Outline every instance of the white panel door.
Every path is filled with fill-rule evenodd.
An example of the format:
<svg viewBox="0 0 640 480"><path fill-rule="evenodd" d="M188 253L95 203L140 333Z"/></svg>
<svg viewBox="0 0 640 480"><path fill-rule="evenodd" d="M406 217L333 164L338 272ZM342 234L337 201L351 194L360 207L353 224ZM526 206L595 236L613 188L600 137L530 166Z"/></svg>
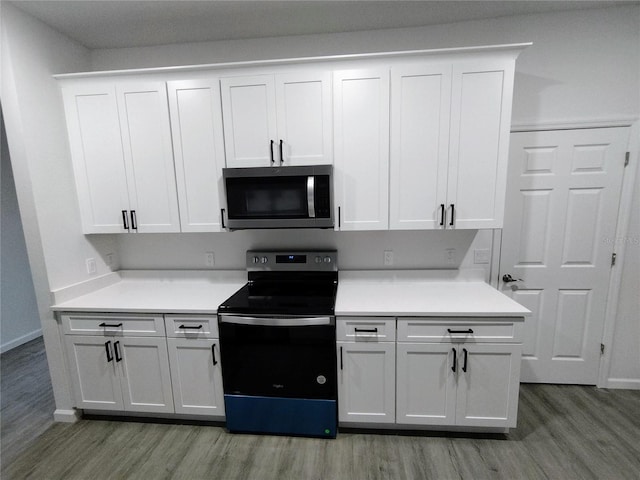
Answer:
<svg viewBox="0 0 640 480"><path fill-rule="evenodd" d="M519 389L520 367L520 345L504 344L495 345L491 344L474 344L466 343L458 348L458 358L457 367L458 383L456 417L456 425L467 426L512 428L516 426Z"/></svg>
<svg viewBox="0 0 640 480"><path fill-rule="evenodd" d="M338 405L340 422L381 423L395 423L395 343L391 342L371 343L362 343L338 342Z"/></svg>
<svg viewBox="0 0 640 480"><path fill-rule="evenodd" d="M67 358L69 363L70 375L75 397L75 407L102 410L124 410L124 406L120 383L115 367L116 361L113 348L114 342L113 338L109 338L94 336L65 336Z"/></svg>
<svg viewBox="0 0 640 480"><path fill-rule="evenodd" d="M441 205L446 203L449 127L451 92L451 65L434 65L391 69L391 80L390 201L390 229L430 229L445 228Z"/></svg>
<svg viewBox="0 0 640 480"><path fill-rule="evenodd" d="M336 189L335 194L336 216L339 220L338 229L343 230L388 230L389 138L389 69L372 69L368 70L340 71L334 73L334 103L335 181Z"/></svg>
<svg viewBox="0 0 640 480"><path fill-rule="evenodd" d="M454 345L443 343L437 344L415 343L397 343L397 411L396 422L400 424L445 425L455 425L456 401L456 374L452 371L454 359Z"/></svg>
<svg viewBox="0 0 640 480"><path fill-rule="evenodd" d="M196 80L174 81L167 83L170 110L175 163L175 168L180 214L181 232L217 232L222 230L221 210L223 203L222 196L224 189L222 178L222 169L225 163L219 80Z"/></svg>
<svg viewBox="0 0 640 480"><path fill-rule="evenodd" d="M219 340L208 339L169 338L167 340L171 372L173 392L176 413L220 416L224 416L224 399L220 361Z"/></svg>
<svg viewBox="0 0 640 480"><path fill-rule="evenodd" d="M331 95L331 77L330 72L320 72L283 74L275 76L276 101L277 109L278 153L276 157L282 165L304 165L329 164L333 163L331 117L332 108Z"/></svg>
<svg viewBox="0 0 640 480"><path fill-rule="evenodd" d="M180 232L180 227L172 144L165 82L136 83L117 85L118 102L127 176L132 223L131 227L142 233L163 232Z"/></svg>
<svg viewBox="0 0 640 480"><path fill-rule="evenodd" d="M269 166L275 162L278 148L276 144L277 133L274 77L269 75L262 76L225 78L221 79L221 89L226 157L226 167L244 167Z"/></svg>
<svg viewBox="0 0 640 480"><path fill-rule="evenodd" d="M174 413L174 406L166 341L165 337L122 337L114 342L114 347L117 365L120 370L122 392L126 411Z"/></svg>
<svg viewBox="0 0 640 480"><path fill-rule="evenodd" d="M125 169L115 89L114 85L95 85L89 86L75 86L62 88L77 191L84 233L118 233L125 232L122 211L128 211L129 205Z"/></svg>
<svg viewBox="0 0 640 480"><path fill-rule="evenodd" d="M500 263L500 286L503 291L532 311L534 315L526 319L522 371L522 382L593 384L597 382L603 327L626 146L629 134L627 128L606 128L556 131L512 133L507 197ZM506 273L523 282L515 282L516 292L501 280Z"/></svg>
<svg viewBox="0 0 640 480"><path fill-rule="evenodd" d="M503 223L506 180L514 69L514 61L490 63L486 62L457 64L453 66L451 118L450 154L447 212L447 228L465 228L469 229L492 228L501 228Z"/></svg>

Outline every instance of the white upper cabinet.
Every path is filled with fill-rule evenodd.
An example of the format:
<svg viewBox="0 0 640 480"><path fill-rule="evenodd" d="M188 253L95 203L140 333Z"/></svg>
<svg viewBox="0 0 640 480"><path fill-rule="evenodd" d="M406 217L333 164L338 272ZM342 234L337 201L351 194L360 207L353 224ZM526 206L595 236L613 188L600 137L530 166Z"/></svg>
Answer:
<svg viewBox="0 0 640 480"><path fill-rule="evenodd" d="M128 222L128 213L129 203L115 88L113 84L93 84L89 86L64 87L63 94L76 186L84 233L117 233L124 232L123 213Z"/></svg>
<svg viewBox="0 0 640 480"><path fill-rule="evenodd" d="M455 64L453 70L450 145L449 176L447 191L447 227L475 229L486 228L501 228L503 223L512 99L514 70L514 60L506 61L483 61Z"/></svg>
<svg viewBox="0 0 640 480"><path fill-rule="evenodd" d="M117 84L89 84L81 86L71 86L63 89L70 141L84 233L157 232L178 232L180 228L166 90L164 82L134 82Z"/></svg>
<svg viewBox="0 0 640 480"><path fill-rule="evenodd" d="M392 69L391 163L391 198L390 221L391 229L409 229L500 228L503 222L506 175L514 68L514 58L493 60L489 59L441 65L429 65Z"/></svg>
<svg viewBox="0 0 640 480"><path fill-rule="evenodd" d="M387 230L389 225L389 97L389 70L385 68L374 69L341 71L334 72L334 92L335 194L336 216L339 220L337 228L341 230Z"/></svg>
<svg viewBox="0 0 640 480"><path fill-rule="evenodd" d="M226 154L226 166L231 167L332 164L331 123L331 82L330 73L325 71L312 72L225 78L221 79L222 101Z"/></svg>
<svg viewBox="0 0 640 480"><path fill-rule="evenodd" d="M181 230L185 232L216 232L222 230L222 210L223 200L222 169L224 165L224 149L219 82L215 80L188 80L167 82L174 152L176 181L179 201Z"/></svg>
<svg viewBox="0 0 640 480"><path fill-rule="evenodd" d="M431 229L442 228L442 205L446 197L451 89L451 64L423 65L391 69L391 149L390 172L390 229Z"/></svg>

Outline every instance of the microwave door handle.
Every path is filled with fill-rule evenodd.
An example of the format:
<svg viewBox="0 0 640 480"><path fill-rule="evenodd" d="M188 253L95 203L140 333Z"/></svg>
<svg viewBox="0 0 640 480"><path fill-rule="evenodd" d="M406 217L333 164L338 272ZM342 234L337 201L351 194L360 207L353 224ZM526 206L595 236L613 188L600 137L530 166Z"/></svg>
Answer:
<svg viewBox="0 0 640 480"><path fill-rule="evenodd" d="M308 176L307 181L307 194L308 210L308 214L309 218L316 218L315 209L315 176Z"/></svg>

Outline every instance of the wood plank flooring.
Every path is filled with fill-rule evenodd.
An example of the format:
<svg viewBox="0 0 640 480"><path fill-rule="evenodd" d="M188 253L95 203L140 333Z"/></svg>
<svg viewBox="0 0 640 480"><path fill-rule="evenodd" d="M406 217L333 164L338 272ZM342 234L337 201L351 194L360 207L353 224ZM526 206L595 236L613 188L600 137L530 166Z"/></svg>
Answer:
<svg viewBox="0 0 640 480"><path fill-rule="evenodd" d="M45 381L28 381L43 372L20 373L17 379L5 360L12 352L2 355L2 479L246 479L257 480L316 479L320 480L405 479L640 479L640 391L599 389L592 387L549 385L521 385L518 427L506 435L486 435L427 433L384 434L341 432L336 440L230 434L220 427L128 421L83 420L75 424L53 423L50 418L53 406L50 393L34 391L38 388L51 390ZM24 440L16 431L29 422L31 408L40 427L27 427L30 432L43 431ZM16 354L24 368L40 357L30 349L28 354ZM11 403L29 401L29 408L19 408Z"/></svg>

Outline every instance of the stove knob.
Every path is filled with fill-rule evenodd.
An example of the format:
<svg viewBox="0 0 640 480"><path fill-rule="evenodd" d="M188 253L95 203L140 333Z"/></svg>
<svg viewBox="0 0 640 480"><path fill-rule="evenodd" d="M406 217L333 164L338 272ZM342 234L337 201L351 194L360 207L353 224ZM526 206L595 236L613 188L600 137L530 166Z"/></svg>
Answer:
<svg viewBox="0 0 640 480"><path fill-rule="evenodd" d="M315 259L315 263L318 264L322 262L322 257L320 256L316 256Z"/></svg>
<svg viewBox="0 0 640 480"><path fill-rule="evenodd" d="M324 258L324 263L331 263L332 260L331 257L327 256L325 257Z"/></svg>
<svg viewBox="0 0 640 480"><path fill-rule="evenodd" d="M255 264L259 263L260 259L258 256L254 256L252 260L254 264Z"/></svg>
<svg viewBox="0 0 640 480"><path fill-rule="evenodd" d="M266 264L268 262L268 258L265 256L264 255L261 259L261 263L264 264Z"/></svg>

